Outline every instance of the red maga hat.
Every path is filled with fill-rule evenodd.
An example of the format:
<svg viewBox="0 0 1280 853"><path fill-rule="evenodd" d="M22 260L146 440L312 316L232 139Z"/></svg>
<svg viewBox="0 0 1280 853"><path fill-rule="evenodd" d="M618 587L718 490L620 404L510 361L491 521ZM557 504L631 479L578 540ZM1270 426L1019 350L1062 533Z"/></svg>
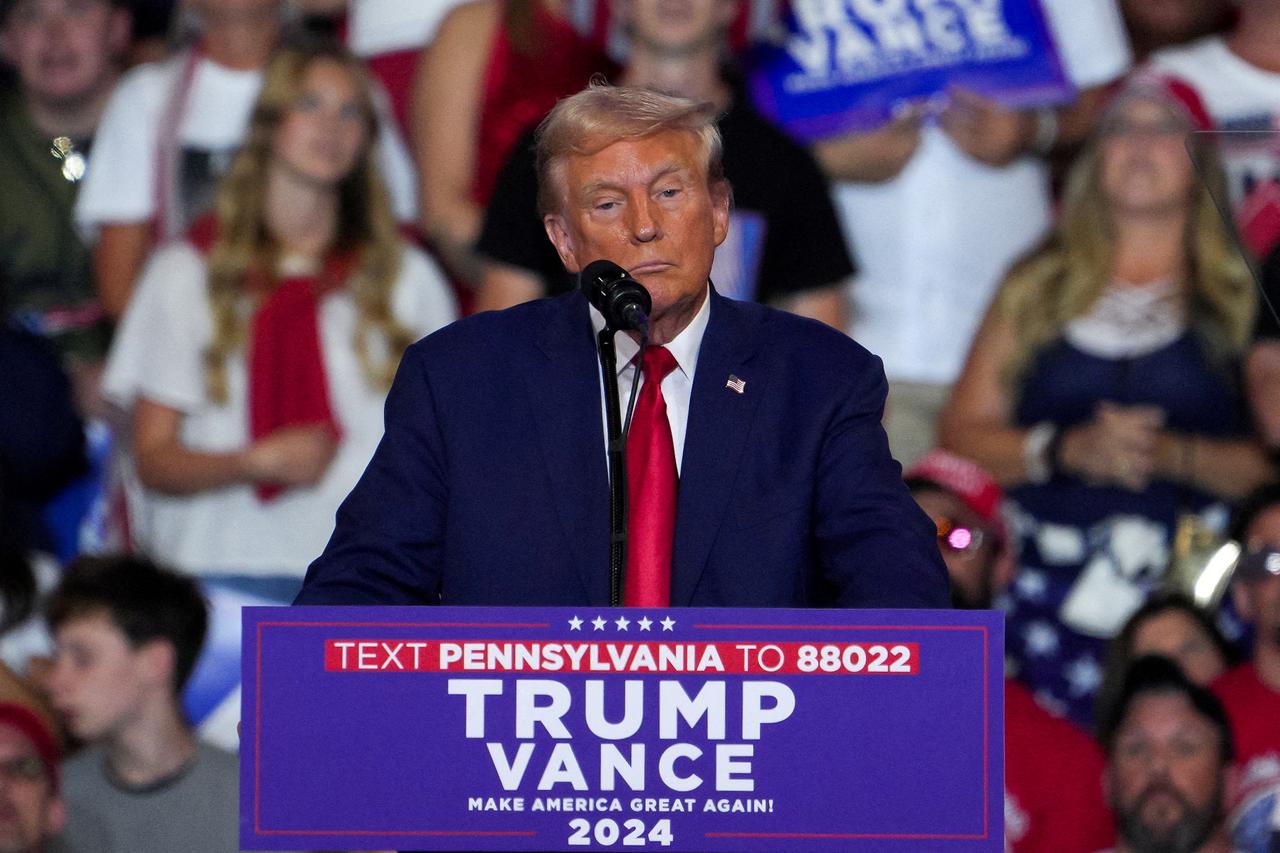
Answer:
<svg viewBox="0 0 1280 853"><path fill-rule="evenodd" d="M905 472L904 479L908 481L925 481L957 497L1002 539L1005 530L1000 512L1003 502L1003 490L985 469L968 459L942 449L933 449L916 462Z"/></svg>

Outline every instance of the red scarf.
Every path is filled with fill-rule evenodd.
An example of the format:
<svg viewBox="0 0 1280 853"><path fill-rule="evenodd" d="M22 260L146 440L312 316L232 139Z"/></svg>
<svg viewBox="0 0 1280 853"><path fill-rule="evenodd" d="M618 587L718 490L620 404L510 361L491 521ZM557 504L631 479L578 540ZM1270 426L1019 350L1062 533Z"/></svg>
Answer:
<svg viewBox="0 0 1280 853"><path fill-rule="evenodd" d="M342 433L331 406L318 325L318 313L321 300L328 293L344 286L355 262L350 253L330 255L318 275L292 276L274 280L253 269L246 276L246 292L262 296L252 318L248 355L248 409L250 438L253 442L287 427L318 425L328 428L339 441ZM216 220L209 214L199 219L192 227L187 238L206 257L216 237ZM255 487L260 501L267 502L278 496L287 487L273 483L262 483Z"/></svg>

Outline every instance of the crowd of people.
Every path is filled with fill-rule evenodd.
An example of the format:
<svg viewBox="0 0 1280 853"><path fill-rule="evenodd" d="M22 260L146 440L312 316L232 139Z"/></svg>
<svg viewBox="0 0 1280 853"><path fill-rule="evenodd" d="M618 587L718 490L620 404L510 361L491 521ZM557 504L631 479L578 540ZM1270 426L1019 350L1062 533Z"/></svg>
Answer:
<svg viewBox="0 0 1280 853"><path fill-rule="evenodd" d="M839 329L881 357L889 385L883 427L913 497L934 523L955 606L1006 612L1006 838L1009 850L1053 853L1269 851L1280 832L1280 202L1280 0L1039 0L1075 99L1052 107L1018 109L954 88L939 112L908 107L884 127L802 143L754 109L749 91L750 44L783 18L785 3L758 0L0 0L0 679L0 851L237 850L238 606L293 601L383 435L383 404L407 346L470 313L502 309L575 289L541 188L535 130L549 109L596 77L714 105L733 204L710 278L720 296L768 304ZM1194 538L1239 549L1231 580L1210 594L1184 585ZM458 364L454 383L464 387L484 365Z"/></svg>

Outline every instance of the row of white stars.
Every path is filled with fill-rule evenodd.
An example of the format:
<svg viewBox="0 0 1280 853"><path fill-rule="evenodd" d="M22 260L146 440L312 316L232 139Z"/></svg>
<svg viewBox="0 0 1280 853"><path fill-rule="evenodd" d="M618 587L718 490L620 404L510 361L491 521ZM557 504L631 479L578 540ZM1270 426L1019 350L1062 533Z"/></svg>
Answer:
<svg viewBox="0 0 1280 853"><path fill-rule="evenodd" d="M575 615L568 622L570 629L576 631L583 630L583 624L590 624L595 631L603 631L609 621L613 622L618 631L627 631L633 620L629 620L623 615L613 620L607 620L600 616L586 622ZM650 631L652 626L655 622L647 617L643 617L638 620L634 620L640 631ZM656 623L661 625L662 631L673 631L676 622L668 616Z"/></svg>

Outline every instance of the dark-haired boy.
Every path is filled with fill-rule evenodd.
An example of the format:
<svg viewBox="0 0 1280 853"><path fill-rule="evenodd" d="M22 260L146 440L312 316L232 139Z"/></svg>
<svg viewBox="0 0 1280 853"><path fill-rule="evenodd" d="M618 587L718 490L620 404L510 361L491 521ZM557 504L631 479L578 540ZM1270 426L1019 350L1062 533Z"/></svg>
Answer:
<svg viewBox="0 0 1280 853"><path fill-rule="evenodd" d="M102 853L197 853L238 850L238 770L235 756L197 741L182 711L179 696L204 640L208 608L193 580L137 557L81 559L70 565L46 606L46 615L55 640L55 660L48 684L54 704L72 733L90 746L64 766L64 796L69 810L65 839L69 850Z"/></svg>

